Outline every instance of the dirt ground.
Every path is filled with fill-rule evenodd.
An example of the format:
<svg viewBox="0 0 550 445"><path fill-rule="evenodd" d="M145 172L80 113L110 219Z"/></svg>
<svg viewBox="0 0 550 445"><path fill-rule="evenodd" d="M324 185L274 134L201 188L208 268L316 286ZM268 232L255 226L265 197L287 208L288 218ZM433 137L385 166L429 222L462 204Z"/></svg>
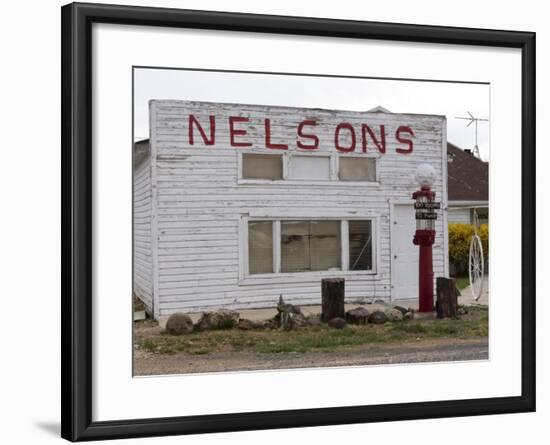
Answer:
<svg viewBox="0 0 550 445"><path fill-rule="evenodd" d="M368 345L349 351L293 353L281 353L271 354L248 352L217 352L204 355L193 355L185 353L162 355L140 350L134 350L134 376L236 371L255 370L353 366L410 363L475 360L488 360L488 338L463 340L445 339L426 340L389 345Z"/></svg>

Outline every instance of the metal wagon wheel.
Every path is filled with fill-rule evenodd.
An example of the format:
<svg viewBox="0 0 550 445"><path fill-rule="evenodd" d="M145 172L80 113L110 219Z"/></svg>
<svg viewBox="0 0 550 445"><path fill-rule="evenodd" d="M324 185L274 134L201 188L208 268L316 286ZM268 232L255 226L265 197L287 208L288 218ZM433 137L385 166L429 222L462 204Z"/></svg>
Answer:
<svg viewBox="0 0 550 445"><path fill-rule="evenodd" d="M477 233L477 227L478 223L477 218L477 212L474 211L475 231L470 244L469 255L469 277L471 293L474 300L478 301L482 294L484 282L484 258L481 240Z"/></svg>

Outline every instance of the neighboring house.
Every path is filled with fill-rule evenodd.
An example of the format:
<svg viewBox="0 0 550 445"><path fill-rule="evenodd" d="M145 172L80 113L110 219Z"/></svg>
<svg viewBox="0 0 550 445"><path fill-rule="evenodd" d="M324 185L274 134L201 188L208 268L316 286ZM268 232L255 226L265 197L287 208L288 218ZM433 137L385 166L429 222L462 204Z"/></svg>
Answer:
<svg viewBox="0 0 550 445"><path fill-rule="evenodd" d="M448 171L448 223L457 223L474 224L474 211L477 212L480 224L488 222L489 170L489 164L474 156L470 150L463 150L451 143L447 143Z"/></svg>
<svg viewBox="0 0 550 445"><path fill-rule="evenodd" d="M295 304L321 304L321 278L344 277L347 301L369 301L375 298L385 299L418 298L418 247L412 243L416 225L412 194L419 187L413 176L419 164L430 163L437 172L433 188L444 210L447 204L447 161L446 120L444 116L371 112L364 112L200 102L156 100L150 102L150 141L136 142L134 150L134 292L156 320L177 312L195 312L224 307L237 309L275 306L281 294L287 302ZM436 237L433 252L434 276L448 276L448 244L446 211L441 211L436 222Z"/></svg>

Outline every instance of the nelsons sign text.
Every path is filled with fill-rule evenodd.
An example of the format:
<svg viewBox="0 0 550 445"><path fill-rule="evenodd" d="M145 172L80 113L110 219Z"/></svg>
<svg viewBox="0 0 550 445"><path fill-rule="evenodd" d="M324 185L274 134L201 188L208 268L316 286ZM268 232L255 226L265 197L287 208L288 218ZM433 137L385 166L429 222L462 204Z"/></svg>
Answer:
<svg viewBox="0 0 550 445"><path fill-rule="evenodd" d="M329 125L324 124L323 132L315 119L305 119L298 122L290 130L294 137L292 143L288 139L288 123L284 129L287 138L279 136L281 128L277 126L277 121L269 117L263 118L259 126L257 121L253 122L247 117L241 116L230 116L221 118L214 115L200 116L189 114L186 119L187 129L187 141L190 146L216 146L219 134L223 133L228 135L228 145L237 148L253 147L253 143L248 133L251 129L264 135L261 142L265 149L284 150L295 148L306 150L316 150L320 148L320 144L331 144L337 151L345 153L354 152L360 152L364 153L376 151L384 155L391 140L396 153L405 155L413 153L415 131L410 126L400 125L392 133L387 133L385 125L370 125L366 123L352 123L344 121Z"/></svg>

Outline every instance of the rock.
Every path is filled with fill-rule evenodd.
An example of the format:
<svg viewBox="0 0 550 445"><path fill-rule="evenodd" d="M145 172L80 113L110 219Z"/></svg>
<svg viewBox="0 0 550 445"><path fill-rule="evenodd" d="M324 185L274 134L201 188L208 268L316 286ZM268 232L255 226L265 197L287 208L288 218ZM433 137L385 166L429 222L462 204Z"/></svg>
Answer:
<svg viewBox="0 0 550 445"><path fill-rule="evenodd" d="M308 325L313 326L318 326L322 323L321 322L320 318L316 317L310 317L312 318L308 318L307 321Z"/></svg>
<svg viewBox="0 0 550 445"><path fill-rule="evenodd" d="M345 315L345 319L348 323L352 324L361 325L367 324L370 313L365 307L360 306L354 309L347 311Z"/></svg>
<svg viewBox="0 0 550 445"><path fill-rule="evenodd" d="M403 320L403 316L402 312L397 309L393 308L389 308L384 311L384 312L387 317L389 321L401 321Z"/></svg>
<svg viewBox="0 0 550 445"><path fill-rule="evenodd" d="M197 323L196 327L200 330L207 330L226 329L234 327L238 325L239 321L239 313L235 311L224 309L216 311L208 312L204 312L201 317Z"/></svg>
<svg viewBox="0 0 550 445"><path fill-rule="evenodd" d="M307 326L308 322L304 315L300 313L281 312L279 319L279 327L284 330L291 330Z"/></svg>
<svg viewBox="0 0 550 445"><path fill-rule="evenodd" d="M410 320L414 319L414 312L408 311L403 315L403 320Z"/></svg>
<svg viewBox="0 0 550 445"><path fill-rule="evenodd" d="M264 329L276 329L278 326L278 322L272 319L261 322Z"/></svg>
<svg viewBox="0 0 550 445"><path fill-rule="evenodd" d="M399 311L402 315L409 310L401 306L391 304L390 302L385 301L381 299L377 299L374 303L374 306L377 310L388 313L386 315L393 313L392 311Z"/></svg>
<svg viewBox="0 0 550 445"><path fill-rule="evenodd" d="M237 325L238 329L244 330L263 329L264 327L264 323L262 322L256 322L248 319L244 319L240 318Z"/></svg>
<svg viewBox="0 0 550 445"><path fill-rule="evenodd" d="M393 306L393 308L397 310L398 310L404 315L409 311L408 309L398 305Z"/></svg>
<svg viewBox="0 0 550 445"><path fill-rule="evenodd" d="M309 325L309 323L307 319L304 315L300 313L298 314L294 313L291 317L295 328L300 328Z"/></svg>
<svg viewBox="0 0 550 445"><path fill-rule="evenodd" d="M382 324L388 321L388 318L385 312L376 310L369 317L369 323L376 324Z"/></svg>
<svg viewBox="0 0 550 445"><path fill-rule="evenodd" d="M297 314L303 315L301 309L297 306L291 304L285 303L281 293L280 298L277 307L278 313L285 312Z"/></svg>
<svg viewBox="0 0 550 445"><path fill-rule="evenodd" d="M168 318L165 329L166 333L173 335L180 335L192 332L193 330L193 323L191 318L189 315L182 313L174 313Z"/></svg>
<svg viewBox="0 0 550 445"><path fill-rule="evenodd" d="M280 328L284 330L290 330L306 326L308 323L300 308L291 304L288 304L284 302L282 295L281 294L277 307L278 314L274 318Z"/></svg>
<svg viewBox="0 0 550 445"><path fill-rule="evenodd" d="M347 326L347 323L345 319L339 317L335 317L328 321L328 326L337 329L342 329Z"/></svg>
<svg viewBox="0 0 550 445"><path fill-rule="evenodd" d="M147 318L145 310L135 311L134 309L133 316L133 321L142 321L146 319Z"/></svg>

